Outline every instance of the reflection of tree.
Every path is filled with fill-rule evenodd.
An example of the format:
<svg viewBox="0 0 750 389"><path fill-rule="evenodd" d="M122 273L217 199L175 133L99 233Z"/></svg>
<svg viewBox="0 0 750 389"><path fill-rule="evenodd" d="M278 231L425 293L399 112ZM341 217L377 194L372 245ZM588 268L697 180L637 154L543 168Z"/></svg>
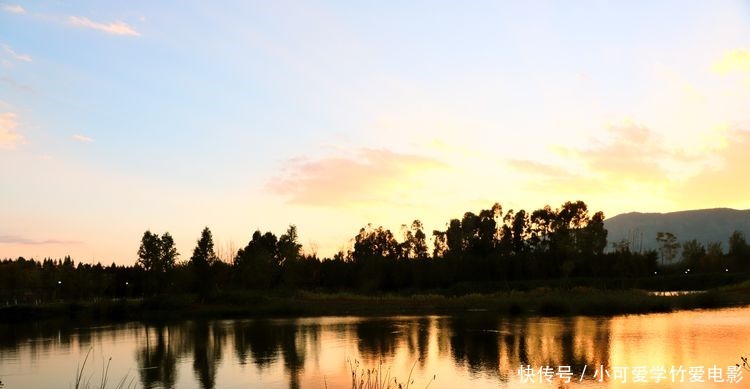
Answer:
<svg viewBox="0 0 750 389"><path fill-rule="evenodd" d="M33 362L40 356L49 355L52 348L57 347L68 349L76 340L79 349L88 349L92 339L89 333L93 330L86 328L75 328L81 324L74 323L69 320L45 320L31 323L22 322L18 323L8 322L0 323L0 361L5 353L16 354L23 348L29 350Z"/></svg>
<svg viewBox="0 0 750 389"><path fill-rule="evenodd" d="M248 339L253 334L247 328L247 324L244 322L238 320L233 323L233 338L234 348L238 361L240 365L244 365L247 363L247 359L249 350Z"/></svg>
<svg viewBox="0 0 750 389"><path fill-rule="evenodd" d="M205 321L195 321L193 328L193 335L194 345L193 354L194 358L193 363L193 368L200 383L202 389L211 389L215 387L216 373L217 365L221 358L222 346L225 336L223 328L219 325L213 323L211 324Z"/></svg>
<svg viewBox="0 0 750 389"><path fill-rule="evenodd" d="M481 320L472 320L461 318L455 318L452 322L452 326L451 347L454 360L458 363L466 364L472 373L476 373L482 371L493 372L497 372L499 364L499 335L496 329L498 324Z"/></svg>
<svg viewBox="0 0 750 389"><path fill-rule="evenodd" d="M320 339L329 339L331 334L338 335L337 339L356 341L362 366L375 367L381 361L386 364L395 357L407 356L411 362L429 360L428 355L437 355L441 360L450 359L472 373L496 377L500 380L514 379L519 365L544 366L570 365L578 373L583 365L596 366L609 363L610 319L582 317L573 318L501 317L494 315L465 315L461 317L378 319L364 319L352 321L264 320L233 321L228 328L223 323L206 321L186 322L171 325L149 324L144 327L139 325L116 326L107 330L74 328L57 323L48 325L40 323L25 326L0 324L0 356L5 352L15 353L22 347L30 352L32 360L45 353L45 348L53 347L74 348L81 338L87 343L100 344L102 336L123 337L139 346L135 354L142 388L175 388L177 384L177 360L192 361L195 380L201 388L216 388L217 371L225 341L229 341L240 364L251 363L259 369L283 375L289 388L295 389L302 386L306 363L314 366L316 358L323 358L319 350L327 345ZM50 340L26 342L20 339L46 339Z"/></svg>
<svg viewBox="0 0 750 389"><path fill-rule="evenodd" d="M391 320L381 320L374 319L360 321L355 325L358 341L359 351L364 356L376 360L380 360L386 357L392 357L396 351L398 342L398 338L404 336L400 328L396 326L395 322Z"/></svg>
<svg viewBox="0 0 750 389"><path fill-rule="evenodd" d="M154 328L156 335L156 345L152 344L149 335L149 328L146 324L146 344L137 352L136 359L139 366L139 374L143 388L152 388L160 386L166 388L174 388L176 377L176 356L174 351L167 339L170 334L169 328L159 325Z"/></svg>
<svg viewBox="0 0 750 389"><path fill-rule="evenodd" d="M299 377L301 371L304 366L305 356L304 348L299 350L296 341L297 326L294 322L281 327L281 339L282 353L284 361L284 365L290 377L289 389L299 389L300 386Z"/></svg>
<svg viewBox="0 0 750 389"><path fill-rule="evenodd" d="M543 366L569 365L575 370L580 371L584 365L595 366L609 363L609 322L605 319L581 318L548 320L537 318L500 318L472 317L470 318L453 318L450 327L452 356L457 364L464 364L474 373L486 373L499 375L501 380L507 379L520 365Z"/></svg>
<svg viewBox="0 0 750 389"><path fill-rule="evenodd" d="M271 366L277 360L278 344L279 344L275 336L276 327L270 321L266 320L254 320L247 322L235 322L234 329L234 344L235 350L241 363L245 365L249 350L253 362L260 370Z"/></svg>
<svg viewBox="0 0 750 389"><path fill-rule="evenodd" d="M426 317L423 317L418 319L409 321L404 324L406 331L406 342L411 360L412 359L419 360L420 367L424 367L425 361L425 356L427 355L429 342L430 330L430 319Z"/></svg>
<svg viewBox="0 0 750 389"><path fill-rule="evenodd" d="M254 364L260 369L268 368L277 361L280 353L283 359L284 367L288 373L290 381L289 388L299 388L299 374L304 366L305 356L304 344L298 345L297 338L299 327L297 323L292 321L274 322L267 320L255 320L246 322L234 322L234 345L236 354L241 364L245 364L249 353L252 358ZM319 331L319 327L314 327L313 331Z"/></svg>

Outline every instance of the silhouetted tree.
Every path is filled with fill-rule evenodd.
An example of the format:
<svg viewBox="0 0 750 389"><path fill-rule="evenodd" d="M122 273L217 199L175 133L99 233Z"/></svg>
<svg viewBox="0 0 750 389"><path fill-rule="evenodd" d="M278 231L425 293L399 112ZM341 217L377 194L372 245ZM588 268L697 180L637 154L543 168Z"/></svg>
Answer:
<svg viewBox="0 0 750 389"><path fill-rule="evenodd" d="M214 283L213 264L219 260L214 250L214 244L211 231L207 226L201 231L201 236L198 240L189 264L193 270L194 280L196 290L204 299L207 294L212 292L215 287Z"/></svg>
<svg viewBox="0 0 750 389"><path fill-rule="evenodd" d="M676 236L669 232L658 232L656 238L657 241L660 245L659 251L662 262L662 264L671 263L675 257L680 246L677 240Z"/></svg>
<svg viewBox="0 0 750 389"><path fill-rule="evenodd" d="M245 248L239 250L235 259L234 264L238 269L242 284L247 287L257 289L265 289L276 285L282 260L279 249L277 236L270 232L263 234L259 231L255 231L250 241ZM290 250L290 246L285 249Z"/></svg>
<svg viewBox="0 0 750 389"><path fill-rule="evenodd" d="M382 227L374 228L370 224L366 228L362 228L359 233L354 239L354 246L351 254L351 258L359 273L358 280L361 288L370 290L377 289L387 289L393 286L394 279L390 277L393 273L395 261L399 258L400 246L391 231Z"/></svg>
<svg viewBox="0 0 750 389"><path fill-rule="evenodd" d="M423 226L420 220L414 220L410 226L402 225L403 241L401 244L401 252L400 256L404 259L426 259L429 255L426 240L426 236L423 231Z"/></svg>
<svg viewBox="0 0 750 389"><path fill-rule="evenodd" d="M301 282L304 275L300 273L303 269L301 261L302 257L301 252L302 246L298 241L298 233L295 225L290 225L285 233L280 236L277 243L283 282L286 287L294 287Z"/></svg>
<svg viewBox="0 0 750 389"><path fill-rule="evenodd" d="M686 266L691 267L697 268L705 256L706 252L705 247L701 243L694 239L692 239L683 243L682 248L682 260Z"/></svg>
<svg viewBox="0 0 750 389"><path fill-rule="evenodd" d="M706 247L706 255L704 260L702 264L701 270L706 271L719 271L724 268L726 264L724 260L724 255L722 246L722 242L709 242Z"/></svg>
<svg viewBox="0 0 750 389"><path fill-rule="evenodd" d="M169 232L165 232L161 238L161 253L160 257L159 270L163 272L167 272L171 270L175 267L176 261L179 254L176 248L173 238Z"/></svg>
<svg viewBox="0 0 750 389"><path fill-rule="evenodd" d="M148 272L151 272L159 268L162 256L162 250L161 246L162 242L158 234L154 234L147 230L144 234L142 238L140 247L138 251L138 263L142 268Z"/></svg>
<svg viewBox="0 0 750 389"><path fill-rule="evenodd" d="M739 231L734 231L729 239L728 254L734 266L743 270L750 268L750 247L743 233Z"/></svg>

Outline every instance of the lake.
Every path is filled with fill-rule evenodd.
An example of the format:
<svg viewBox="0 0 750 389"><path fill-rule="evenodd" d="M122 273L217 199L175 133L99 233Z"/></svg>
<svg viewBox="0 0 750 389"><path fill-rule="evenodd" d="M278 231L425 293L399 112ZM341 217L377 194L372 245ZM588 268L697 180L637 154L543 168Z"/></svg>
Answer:
<svg viewBox="0 0 750 389"><path fill-rule="evenodd" d="M351 388L351 366L378 369L404 383L411 373L411 388L558 388L562 387L613 388L750 388L750 371L741 370L745 377L730 368L750 353L750 307L629 316L544 318L540 317L502 317L474 311L460 317L425 316L411 317L340 317L198 321L167 323L127 323L93 327L71 323L0 325L0 377L5 389L68 388L74 383L77 366L89 355L84 376L97 388L103 368L108 364L109 388L124 377L138 388Z"/></svg>

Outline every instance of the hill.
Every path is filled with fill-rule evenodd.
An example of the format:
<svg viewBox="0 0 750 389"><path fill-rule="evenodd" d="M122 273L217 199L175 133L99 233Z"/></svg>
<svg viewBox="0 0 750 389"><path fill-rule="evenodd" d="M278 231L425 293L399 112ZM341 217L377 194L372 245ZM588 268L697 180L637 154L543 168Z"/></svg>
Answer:
<svg viewBox="0 0 750 389"><path fill-rule="evenodd" d="M727 249L729 236L736 230L742 231L746 236L750 238L750 210L738 210L726 208L717 208L715 209L692 210L666 213L643 213L633 212L618 215L609 219L605 220L605 226L608 231L608 248L611 249L613 243L626 239L631 242L631 250L648 250L657 248L656 236L658 232L670 232L675 235L680 243L693 239L705 244L713 242L721 242L723 250Z"/></svg>

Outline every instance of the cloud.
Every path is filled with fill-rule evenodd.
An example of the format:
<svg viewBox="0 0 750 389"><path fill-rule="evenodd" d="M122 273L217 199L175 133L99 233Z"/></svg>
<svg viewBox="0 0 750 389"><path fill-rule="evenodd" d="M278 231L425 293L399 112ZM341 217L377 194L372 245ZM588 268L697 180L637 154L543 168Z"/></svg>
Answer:
<svg viewBox="0 0 750 389"><path fill-rule="evenodd" d="M40 93L30 86L25 84L20 83L11 78L7 77L0 77L0 83L4 83L10 87L22 92L29 93L35 95L39 95Z"/></svg>
<svg viewBox="0 0 750 389"><path fill-rule="evenodd" d="M609 138L608 142L592 141L592 147L584 149L570 149L566 151L582 162L589 172L611 181L658 182L668 179L668 172L663 163L665 159L677 158L677 154L673 154L662 145L662 141L656 133L648 128L631 122L627 122L620 125L614 125L609 127L606 134Z"/></svg>
<svg viewBox="0 0 750 389"><path fill-rule="evenodd" d="M601 178L586 174L574 173L568 170L569 161L562 161L559 165L555 165L527 160L509 160L505 162L516 172L522 174L525 179L523 183L523 187L533 192L540 193L554 193L557 195L563 195L572 198L578 196L583 192L590 194L592 193L605 191L607 188L605 181ZM542 201L551 201L547 198Z"/></svg>
<svg viewBox="0 0 750 389"><path fill-rule="evenodd" d="M2 5L2 9L7 12L11 13L20 14L24 14L27 12L26 11L23 7L19 5L15 5L5 4L6 5Z"/></svg>
<svg viewBox="0 0 750 389"><path fill-rule="evenodd" d="M725 140L723 147L713 151L712 155L719 163L709 167L679 183L673 192L676 201L688 207L700 207L700 208L721 206L742 207L750 207L750 154L750 131L734 128L727 131L724 136Z"/></svg>
<svg viewBox="0 0 750 389"><path fill-rule="evenodd" d="M35 240L24 237L17 236L13 235L0 235L0 244L11 244L34 245L59 245L78 244L83 243L79 241L57 240L53 239L41 240Z"/></svg>
<svg viewBox="0 0 750 389"><path fill-rule="evenodd" d="M720 74L726 74L735 72L740 73L746 73L750 72L750 50L746 49L737 49L725 53L719 61L715 62L712 68L713 71Z"/></svg>
<svg viewBox="0 0 750 389"><path fill-rule="evenodd" d="M638 182L657 182L667 179L668 170L662 166L663 160L678 158L679 154L672 153L662 146L661 140L656 133L645 127L629 122L619 125L610 126L604 134L607 140L588 140L589 148L558 148L558 152L564 159L555 165L527 160L510 160L506 163L515 170L527 174L537 176L534 180L538 182L543 179L550 183L596 179L614 183L627 181ZM571 165L577 165L577 173L573 174L569 172Z"/></svg>
<svg viewBox="0 0 750 389"><path fill-rule="evenodd" d="M668 147L667 140L648 128L630 122L623 125L610 127L607 131L608 139L604 141L588 141L589 147L561 148L558 161L551 163L526 160L511 160L505 161L512 169L525 177L524 188L533 192L542 192L550 194L575 194L589 196L611 204L622 203L623 207L633 208L632 201L663 207L674 207L680 209L722 207L750 208L750 152L750 130L730 127L711 132L711 142L704 144L704 148L692 153Z"/></svg>
<svg viewBox="0 0 750 389"><path fill-rule="evenodd" d="M17 114L10 112L5 112L0 114L0 148L11 149L15 148L18 144L22 143L23 139L21 135L17 133L16 129L18 126Z"/></svg>
<svg viewBox="0 0 750 389"><path fill-rule="evenodd" d="M4 51L9 54L12 58L18 61L28 62L32 62L32 57L27 54L19 54L14 51L11 47L5 44L0 44Z"/></svg>
<svg viewBox="0 0 750 389"><path fill-rule="evenodd" d="M89 143L93 142L93 139L87 136L79 134L75 134L71 136L71 140L72 139L79 142L85 143Z"/></svg>
<svg viewBox="0 0 750 389"><path fill-rule="evenodd" d="M392 201L395 193L416 186L421 174L442 168L444 164L437 160L419 155L403 154L381 149L364 149L357 150L354 155L340 156L332 156L315 160L303 158L295 158L287 161L283 173L268 182L267 187L271 192L287 197L290 203L323 206L338 206L355 203Z"/></svg>
<svg viewBox="0 0 750 389"><path fill-rule="evenodd" d="M508 165L515 170L525 174L544 176L551 176L564 177L569 176L569 173L563 168L533 161L513 159L506 162Z"/></svg>
<svg viewBox="0 0 750 389"><path fill-rule="evenodd" d="M106 33L114 35L135 36L140 36L141 34L124 22L115 22L107 24L95 22L85 17L71 16L68 19L69 24L74 26L87 28L102 31Z"/></svg>

